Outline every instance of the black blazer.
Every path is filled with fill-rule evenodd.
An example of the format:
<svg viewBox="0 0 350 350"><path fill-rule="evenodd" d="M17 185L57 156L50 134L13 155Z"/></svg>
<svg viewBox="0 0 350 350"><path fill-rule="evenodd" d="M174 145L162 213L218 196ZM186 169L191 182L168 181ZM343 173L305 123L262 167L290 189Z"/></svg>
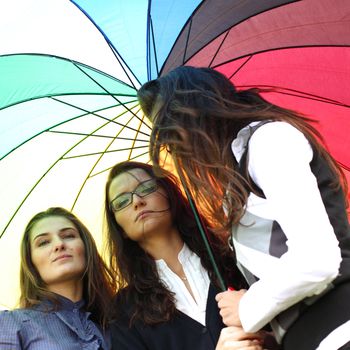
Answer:
<svg viewBox="0 0 350 350"><path fill-rule="evenodd" d="M111 323L110 327L112 339L112 350L119 350L129 349L134 350L191 350L215 350L215 349L221 330L224 326L215 299L215 295L219 292L214 286L210 285L208 296L206 311L206 327L195 320L178 310L173 320L154 326L148 326L144 325L140 322L136 322L130 329L128 326L130 317L126 316Z"/></svg>

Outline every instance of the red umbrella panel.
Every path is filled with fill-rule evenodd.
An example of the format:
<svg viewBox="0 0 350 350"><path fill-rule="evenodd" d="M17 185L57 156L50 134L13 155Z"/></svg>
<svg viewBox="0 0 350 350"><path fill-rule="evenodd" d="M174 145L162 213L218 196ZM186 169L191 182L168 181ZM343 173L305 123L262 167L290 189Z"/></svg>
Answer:
<svg viewBox="0 0 350 350"><path fill-rule="evenodd" d="M350 180L350 138L349 134L350 124L350 2L345 0L306 0L302 1L265 1L258 4L254 1L236 1L229 4L225 1L203 2L187 23L177 40L161 72L162 75L180 64L196 66L208 66L216 69L228 76L239 89L257 87L274 91L264 94L265 98L277 104L297 111L317 121L316 127L320 130L331 153L343 168L346 176Z"/></svg>

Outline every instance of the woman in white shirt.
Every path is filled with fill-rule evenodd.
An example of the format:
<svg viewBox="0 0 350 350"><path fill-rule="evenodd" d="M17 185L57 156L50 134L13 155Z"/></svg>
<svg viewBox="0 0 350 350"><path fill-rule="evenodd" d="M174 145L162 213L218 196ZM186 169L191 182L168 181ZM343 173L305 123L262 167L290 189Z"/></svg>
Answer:
<svg viewBox="0 0 350 350"><path fill-rule="evenodd" d="M110 253L110 261L119 285L119 292L116 298L114 320L111 324L112 344L114 349L153 349L195 349L199 350L222 349L262 349L262 334L247 334L240 328L226 328L217 346L221 330L224 326L215 301L215 296L219 290L219 284L210 261L188 202L182 194L173 175L164 171L162 175L156 176L151 165L134 162L124 162L118 164L111 169L106 186L106 198L105 205ZM230 285L237 289L244 288L245 284L238 270L232 269L234 262L232 252L209 231L210 239L221 272Z"/></svg>

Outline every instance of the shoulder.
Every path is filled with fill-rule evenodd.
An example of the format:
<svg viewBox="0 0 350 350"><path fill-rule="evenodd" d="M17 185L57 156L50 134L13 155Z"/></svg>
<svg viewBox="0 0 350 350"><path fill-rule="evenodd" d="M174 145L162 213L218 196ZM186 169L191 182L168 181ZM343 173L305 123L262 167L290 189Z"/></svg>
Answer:
<svg viewBox="0 0 350 350"><path fill-rule="evenodd" d="M14 311L6 310L2 311L0 311L0 324L1 324L6 321L11 321L14 317L13 318L14 314Z"/></svg>
<svg viewBox="0 0 350 350"><path fill-rule="evenodd" d="M31 341L37 336L38 326L39 324L41 329L47 331L45 327L50 324L43 316L44 313L33 309L18 309L10 311L0 311L0 348L4 350L16 350L30 347Z"/></svg>
<svg viewBox="0 0 350 350"><path fill-rule="evenodd" d="M35 310L25 309L16 309L14 310L10 310L0 311L0 323L1 325L5 323L8 324L21 324L19 323L25 322L34 318L41 317L41 313Z"/></svg>
<svg viewBox="0 0 350 350"><path fill-rule="evenodd" d="M303 133L289 123L281 121L268 121L264 122L253 122L240 130L237 136L233 141L231 147L234 154L238 162L246 151L249 143L249 153L255 155L256 153L258 157L270 154L270 151L280 150L282 152L290 152L292 149L293 153L297 149L303 150L308 149L307 153L311 154L311 147Z"/></svg>
<svg viewBox="0 0 350 350"><path fill-rule="evenodd" d="M313 154L312 147L303 133L292 125L286 122L278 121L266 123L256 129L252 135L249 142L249 153L250 157L255 156L265 160L271 158L269 157L286 159L289 157L293 158L295 157L299 158L300 156L308 162L312 160Z"/></svg>
<svg viewBox="0 0 350 350"><path fill-rule="evenodd" d="M17 310L8 310L0 311L0 324L2 324L5 322L9 322L14 323L20 321L21 318L25 318L26 316L25 310L19 309L15 309Z"/></svg>
<svg viewBox="0 0 350 350"><path fill-rule="evenodd" d="M7 350L11 350L20 349L20 336L22 327L21 322L17 317L18 311L0 311L0 343L1 349Z"/></svg>
<svg viewBox="0 0 350 350"><path fill-rule="evenodd" d="M118 291L118 292L115 296L113 302L113 318L129 318L133 312L135 307L135 297L133 291L128 287L127 287Z"/></svg>
<svg viewBox="0 0 350 350"><path fill-rule="evenodd" d="M5 337L8 335L14 335L18 333L19 333L22 328L23 323L28 319L28 315L23 311L25 310L15 310L11 311L7 310L5 311L1 311L0 314L0 321L1 337Z"/></svg>
<svg viewBox="0 0 350 350"><path fill-rule="evenodd" d="M115 295L113 301L115 306L124 306L130 304L133 296L133 293L130 287L126 287L124 288L119 290Z"/></svg>
<svg viewBox="0 0 350 350"><path fill-rule="evenodd" d="M274 139L281 140L285 140L286 137L295 139L306 140L306 138L302 132L292 125L286 122L280 121L272 121L263 124L263 125L257 127L252 136L250 140L258 140L262 139L264 140L268 139L272 142Z"/></svg>

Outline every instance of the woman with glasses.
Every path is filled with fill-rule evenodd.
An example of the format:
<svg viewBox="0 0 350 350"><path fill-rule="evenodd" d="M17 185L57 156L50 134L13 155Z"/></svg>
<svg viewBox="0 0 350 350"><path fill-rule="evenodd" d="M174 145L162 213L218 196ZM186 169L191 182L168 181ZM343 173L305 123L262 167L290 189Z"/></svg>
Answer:
<svg viewBox="0 0 350 350"><path fill-rule="evenodd" d="M219 335L223 325L215 300L215 296L219 290L219 283L215 274L191 210L187 201L182 194L173 175L164 171L156 177L151 165L134 162L123 162L113 167L110 172L105 190L105 206L110 254L110 263L119 285L119 290L114 307L114 320L111 324L112 345L115 350L131 349L135 350L186 349L206 350L215 349L262 349L262 334L247 334L239 327L225 328L218 344ZM209 231L209 238L220 269L225 278L234 288L239 289L245 286L240 273L232 267L234 260L232 253Z"/></svg>

